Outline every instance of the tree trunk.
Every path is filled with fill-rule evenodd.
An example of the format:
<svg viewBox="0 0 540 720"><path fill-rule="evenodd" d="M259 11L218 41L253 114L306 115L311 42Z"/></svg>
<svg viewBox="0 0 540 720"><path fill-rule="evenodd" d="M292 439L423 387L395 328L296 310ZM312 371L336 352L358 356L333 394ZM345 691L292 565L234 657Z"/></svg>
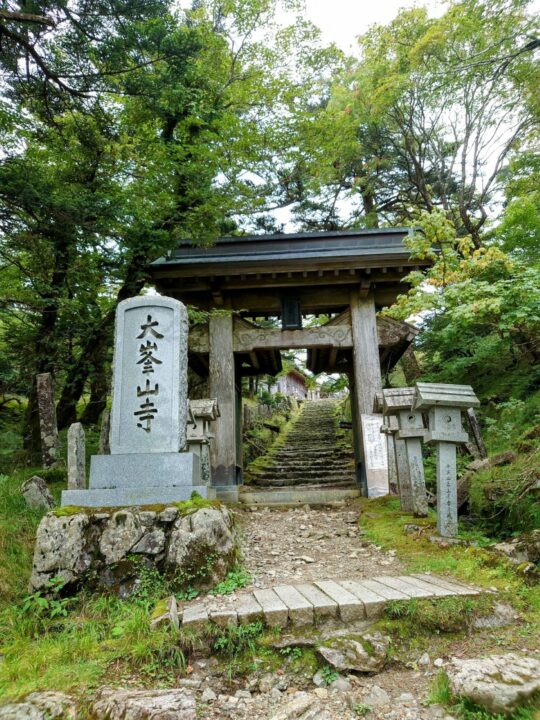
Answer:
<svg viewBox="0 0 540 720"><path fill-rule="evenodd" d="M52 243L54 248L54 265L49 288L41 314L40 322L36 332L36 338L33 349L35 363L32 375L32 382L28 396L28 402L23 425L23 446L27 454L30 463L40 462L41 452L41 444L37 398L36 374L49 372L54 376L56 352L62 339L57 337L56 329L59 304L69 265L69 251L71 236L70 227L64 228L60 231L55 227L50 230L48 238Z"/></svg>
<svg viewBox="0 0 540 720"><path fill-rule="evenodd" d="M407 385L413 385L417 379L421 376L422 372L416 357L412 346L409 346L401 358L400 361Z"/></svg>
<svg viewBox="0 0 540 720"><path fill-rule="evenodd" d="M82 425L97 425L100 417L106 406L109 385L105 365L105 352L102 356L94 370L90 383L90 396L89 401L84 410L80 419Z"/></svg>

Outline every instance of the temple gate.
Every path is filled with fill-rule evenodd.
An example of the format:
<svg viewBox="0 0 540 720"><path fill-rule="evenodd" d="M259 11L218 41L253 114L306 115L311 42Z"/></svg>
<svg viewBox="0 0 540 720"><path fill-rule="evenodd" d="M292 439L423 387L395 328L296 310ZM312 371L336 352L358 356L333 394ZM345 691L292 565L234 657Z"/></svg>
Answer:
<svg viewBox="0 0 540 720"><path fill-rule="evenodd" d="M221 417L216 424L211 458L214 484L220 492L226 493L242 482L240 378L248 375L277 374L281 369L280 351L286 349L307 349L307 368L314 373L346 372L350 384L354 447L358 481L365 494L367 489L366 451L360 418L373 414L375 394L381 390L382 380L408 348L416 333L415 327L375 315L378 310L393 303L397 296L409 288L402 280L410 271L420 269L430 263L411 259L403 241L410 231L406 228L250 236L221 238L211 247L198 247L184 242L167 256L155 261L148 270L159 292L205 311L224 311L211 314L208 322L196 325L190 330L189 345L190 366L198 375L209 378L209 395L218 401ZM252 321L262 317L280 317L281 328L265 329ZM303 317L323 314L331 319L319 326L303 328Z"/></svg>

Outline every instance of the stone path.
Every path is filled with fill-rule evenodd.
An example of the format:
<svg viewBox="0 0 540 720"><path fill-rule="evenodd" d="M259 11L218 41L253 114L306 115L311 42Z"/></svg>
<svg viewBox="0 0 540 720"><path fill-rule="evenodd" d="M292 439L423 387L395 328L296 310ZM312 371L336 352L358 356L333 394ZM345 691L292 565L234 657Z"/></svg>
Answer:
<svg viewBox="0 0 540 720"><path fill-rule="evenodd" d="M380 616L388 602L398 600L409 600L415 598L432 598L461 595L478 595L478 590L444 578L426 574L396 576L377 576L369 579L323 580L296 585L280 584L273 587L235 595L225 599L216 597L210 605L199 602L188 603L178 615L184 627L202 625L209 621L222 626L252 623L262 619L267 626L284 628L289 624L295 627L309 626L330 620L346 623Z"/></svg>

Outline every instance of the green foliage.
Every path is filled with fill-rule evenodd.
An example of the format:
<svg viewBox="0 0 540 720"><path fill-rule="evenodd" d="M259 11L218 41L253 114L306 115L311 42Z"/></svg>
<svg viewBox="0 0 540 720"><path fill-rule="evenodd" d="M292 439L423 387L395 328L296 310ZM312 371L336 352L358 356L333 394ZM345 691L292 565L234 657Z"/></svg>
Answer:
<svg viewBox="0 0 540 720"><path fill-rule="evenodd" d="M356 703L353 708L353 711L357 717L365 717L372 709L371 707L363 703Z"/></svg>
<svg viewBox="0 0 540 720"><path fill-rule="evenodd" d="M535 452L520 456L517 461L503 466L490 468L476 473L472 476L469 491L469 501L470 513L479 523L486 533L497 538L502 538L540 528L540 501L535 487L540 476L540 449Z"/></svg>
<svg viewBox="0 0 540 720"><path fill-rule="evenodd" d="M437 673L430 689L428 697L428 702L431 704L436 704L447 705L451 699L451 691L449 679L447 674L444 670L440 669Z"/></svg>
<svg viewBox="0 0 540 720"><path fill-rule="evenodd" d="M455 633L467 630L470 626L473 619L489 613L493 605L493 599L487 596L473 598L455 597L442 598L431 600L392 601L385 607L385 616L394 619L405 619L412 627L434 633Z"/></svg>
<svg viewBox="0 0 540 720"><path fill-rule="evenodd" d="M75 601L71 598L61 597L61 592L66 582L60 577L54 577L49 580L44 589L31 594L24 598L20 608L21 614L26 617L34 623L36 629L43 628L47 620L56 620L67 617L69 608Z"/></svg>
<svg viewBox="0 0 540 720"><path fill-rule="evenodd" d="M321 669L321 675L326 685L329 685L340 677L338 672L333 668L329 665L324 665Z"/></svg>
<svg viewBox="0 0 540 720"><path fill-rule="evenodd" d="M299 647L286 646L288 647L281 648L279 651L282 656L294 662L299 660L302 656L302 649Z"/></svg>
<svg viewBox="0 0 540 720"><path fill-rule="evenodd" d="M239 566L237 566L227 573L226 578L209 591L209 594L214 595L226 595L246 586L250 582L251 577L245 569Z"/></svg>
<svg viewBox="0 0 540 720"><path fill-rule="evenodd" d="M213 649L217 652L224 655L231 660L235 660L242 654L247 651L252 654L256 652L256 641L262 634L264 630L264 625L262 621L256 621L256 622L243 625L233 626L231 625L226 628L218 630L213 643Z"/></svg>

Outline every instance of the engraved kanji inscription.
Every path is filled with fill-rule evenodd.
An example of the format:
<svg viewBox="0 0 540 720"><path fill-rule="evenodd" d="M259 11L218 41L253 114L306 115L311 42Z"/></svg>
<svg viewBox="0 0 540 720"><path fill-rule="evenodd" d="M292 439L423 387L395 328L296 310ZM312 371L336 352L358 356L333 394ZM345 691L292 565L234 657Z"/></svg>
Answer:
<svg viewBox="0 0 540 720"><path fill-rule="evenodd" d="M165 337L154 328L160 324L158 320L153 321L151 315L147 315L147 322L141 325L142 332L137 337L137 339L141 339L145 337L149 333L159 340Z"/></svg>

